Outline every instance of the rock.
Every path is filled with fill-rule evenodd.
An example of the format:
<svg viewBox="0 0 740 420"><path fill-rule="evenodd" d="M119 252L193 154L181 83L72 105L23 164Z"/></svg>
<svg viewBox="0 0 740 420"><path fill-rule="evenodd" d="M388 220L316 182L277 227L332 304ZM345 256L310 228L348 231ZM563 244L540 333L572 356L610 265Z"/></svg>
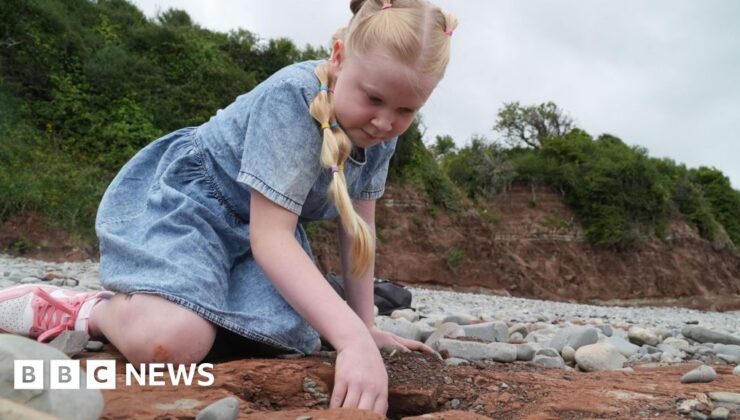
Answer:
<svg viewBox="0 0 740 420"><path fill-rule="evenodd" d="M651 346L655 346L659 343L659 339L657 334L649 329L638 326L633 326L628 330L628 335L629 341L639 346L646 344Z"/></svg>
<svg viewBox="0 0 740 420"><path fill-rule="evenodd" d="M598 330L589 326L580 326L578 327L569 327L559 330L551 340L547 346L556 349L559 353L565 345L569 346L576 350L585 345L596 343L598 340Z"/></svg>
<svg viewBox="0 0 740 420"><path fill-rule="evenodd" d="M6 384L13 383L14 360L43 360L45 389L37 390L15 390L13 386L0 386L0 398L5 398L25 405L31 408L63 418L88 419L97 419L101 416L104 406L104 402L100 390L86 389L85 371L80 369L80 389L48 389L50 382L50 360L71 360L64 353L48 345L42 344L28 338L7 334L0 334L0 384Z"/></svg>
<svg viewBox="0 0 740 420"><path fill-rule="evenodd" d="M465 336L473 337L492 342L507 342L509 338L508 328L506 324L502 322L485 322L483 323L473 324L461 326Z"/></svg>
<svg viewBox="0 0 740 420"><path fill-rule="evenodd" d="M626 358L613 346L605 342L584 346L575 351L575 360L579 368L587 372L611 370L621 369L626 361Z"/></svg>
<svg viewBox="0 0 740 420"><path fill-rule="evenodd" d="M739 365L735 367L733 371L733 374L736 375L740 376L740 365Z"/></svg>
<svg viewBox="0 0 740 420"><path fill-rule="evenodd" d="M567 345L562 348L561 354L563 358L566 362L574 362L575 360L575 352L577 351L570 346Z"/></svg>
<svg viewBox="0 0 740 420"><path fill-rule="evenodd" d="M29 420L55 420L58 418L10 400L4 398L0 398L0 419Z"/></svg>
<svg viewBox="0 0 740 420"><path fill-rule="evenodd" d="M546 368L564 368L565 364L564 360L559 356L550 356L543 354L535 354L535 355L531 363Z"/></svg>
<svg viewBox="0 0 740 420"><path fill-rule="evenodd" d="M442 351L447 351L450 356L465 359L470 361L477 360L490 359L503 362L511 362L516 360L517 351L515 345L503 343L484 343L447 339L442 338L437 342L437 350Z"/></svg>
<svg viewBox="0 0 740 420"><path fill-rule="evenodd" d="M389 332L411 340L420 341L421 337L421 331L418 326L405 319L393 319L383 316L375 317L375 325L383 331Z"/></svg>
<svg viewBox="0 0 740 420"><path fill-rule="evenodd" d="M553 333L548 330L543 329L541 330L535 330L531 332L525 336L525 340L529 343L549 343L553 337Z"/></svg>
<svg viewBox="0 0 740 420"><path fill-rule="evenodd" d="M613 336L608 338L604 341L612 345L624 356L628 358L638 353L640 347L636 345L631 343L623 338L617 336Z"/></svg>
<svg viewBox="0 0 740 420"><path fill-rule="evenodd" d="M526 324L522 323L517 323L508 328L509 337L510 336L515 333L519 333L520 334L524 337L528 334L528 329Z"/></svg>
<svg viewBox="0 0 740 420"><path fill-rule="evenodd" d="M390 315L390 319L398 319L402 318L407 320L411 322L416 322L419 318L419 314L415 310L408 308L402 309L394 310Z"/></svg>
<svg viewBox="0 0 740 420"><path fill-rule="evenodd" d="M449 366L456 366L469 364L471 363L467 360L463 359L454 357L449 357L451 358L445 359L445 364Z"/></svg>
<svg viewBox="0 0 740 420"><path fill-rule="evenodd" d="M436 348L437 343L440 339L448 337L453 338L459 337L464 335L464 331L462 329L459 325L455 323L450 322L442 324L429 336L425 342L425 344L433 348Z"/></svg>
<svg viewBox="0 0 740 420"><path fill-rule="evenodd" d="M728 364L736 365L740 364L740 357L735 356L733 355L723 354L719 354L718 353L717 358L724 362Z"/></svg>
<svg viewBox="0 0 740 420"><path fill-rule="evenodd" d="M740 345L740 338L732 335L714 331L698 326L687 326L682 329L682 335L698 342L703 343L718 343L725 344Z"/></svg>
<svg viewBox="0 0 740 420"><path fill-rule="evenodd" d="M740 405L740 393L719 391L715 392L711 392L707 393L707 394L711 400L721 403L729 403L737 405Z"/></svg>
<svg viewBox="0 0 740 420"><path fill-rule="evenodd" d="M521 361L530 361L534 358L535 350L531 345L527 344L517 344L516 347L517 353L516 360Z"/></svg>
<svg viewBox="0 0 740 420"><path fill-rule="evenodd" d="M701 404L699 400L693 399L688 399L680 402L677 408L678 412L681 414L687 414L691 413L694 409L694 408L700 404Z"/></svg>
<svg viewBox="0 0 740 420"><path fill-rule="evenodd" d="M715 344L713 348L714 352L718 355L728 355L740 359L740 345Z"/></svg>
<svg viewBox="0 0 740 420"><path fill-rule="evenodd" d="M712 367L706 365L702 365L688 372L681 377L681 383L706 383L711 382L716 379L717 375L715 371Z"/></svg>
<svg viewBox="0 0 740 420"><path fill-rule="evenodd" d="M683 339L678 338L674 337L668 337L660 344L671 346L678 350L686 352L690 350L691 346L689 342Z"/></svg>
<svg viewBox="0 0 740 420"><path fill-rule="evenodd" d="M472 323L476 318L469 314L460 312L459 313L447 314L442 318L441 323L453 322L459 325L468 325Z"/></svg>
<svg viewBox="0 0 740 420"><path fill-rule="evenodd" d="M239 413L239 399L235 397L226 397L211 404L198 413L195 420L236 420Z"/></svg>
<svg viewBox="0 0 740 420"><path fill-rule="evenodd" d="M510 333L509 340L511 342L520 342L525 341L524 338L524 336L518 332L516 332L511 334Z"/></svg>
<svg viewBox="0 0 740 420"><path fill-rule="evenodd" d="M88 341L87 345L85 346L85 350L93 352L98 352L102 351L104 347L104 343L103 343L99 341L91 340L92 341Z"/></svg>
<svg viewBox="0 0 740 420"><path fill-rule="evenodd" d="M535 356L540 355L550 357L560 357L560 355L558 351L552 348L546 347L536 351Z"/></svg>
<svg viewBox="0 0 740 420"><path fill-rule="evenodd" d="M597 325L597 327L605 336L610 337L613 335L613 331L612 327L608 324L599 324L601 325Z"/></svg>
<svg viewBox="0 0 740 420"><path fill-rule="evenodd" d="M72 357L80 353L85 349L90 337L88 333L83 331L72 331L66 330L62 332L48 344L64 353L68 356Z"/></svg>
<svg viewBox="0 0 740 420"><path fill-rule="evenodd" d="M710 419L715 420L725 420L730 418L730 410L726 407L718 407L713 410L712 411L709 417Z"/></svg>

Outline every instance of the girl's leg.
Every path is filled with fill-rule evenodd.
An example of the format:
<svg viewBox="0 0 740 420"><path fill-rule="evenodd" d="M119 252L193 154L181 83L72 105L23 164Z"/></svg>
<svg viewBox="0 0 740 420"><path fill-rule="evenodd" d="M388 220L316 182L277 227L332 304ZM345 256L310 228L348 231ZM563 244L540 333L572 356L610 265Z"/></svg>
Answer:
<svg viewBox="0 0 740 420"><path fill-rule="evenodd" d="M197 363L205 357L213 345L217 330L216 326L188 309L155 295L141 294L126 295L117 294L108 300L102 300L92 308L89 320L89 331L92 336L105 336L126 358L130 362L135 364L153 362L188 363Z"/></svg>
<svg viewBox="0 0 740 420"><path fill-rule="evenodd" d="M85 292L44 285L20 285L0 290L0 333L10 333L31 337L43 342L51 340L65 330L79 330L88 332L94 337L104 336L113 343L131 363L157 362L194 363L203 359L212 346L216 335L216 327L190 310L156 296L142 294L126 295L107 292Z"/></svg>

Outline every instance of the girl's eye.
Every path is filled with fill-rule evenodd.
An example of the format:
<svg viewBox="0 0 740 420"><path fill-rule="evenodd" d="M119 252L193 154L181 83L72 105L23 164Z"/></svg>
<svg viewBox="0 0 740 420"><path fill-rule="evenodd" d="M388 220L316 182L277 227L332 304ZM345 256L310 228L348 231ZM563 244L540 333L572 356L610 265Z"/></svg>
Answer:
<svg viewBox="0 0 740 420"><path fill-rule="evenodd" d="M380 98L367 94L369 95L366 95L368 100L370 103L378 105L382 103L382 101Z"/></svg>

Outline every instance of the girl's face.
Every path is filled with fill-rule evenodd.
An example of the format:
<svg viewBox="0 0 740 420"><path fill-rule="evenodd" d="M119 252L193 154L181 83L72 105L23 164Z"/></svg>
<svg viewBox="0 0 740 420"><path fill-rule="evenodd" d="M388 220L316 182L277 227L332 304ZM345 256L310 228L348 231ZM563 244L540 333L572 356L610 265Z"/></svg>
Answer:
<svg viewBox="0 0 740 420"><path fill-rule="evenodd" d="M433 78L420 76L415 70L400 62L381 54L371 53L361 57L355 55L347 56L343 54L339 40L334 46L331 67L332 76L336 82L334 88L333 101L336 118L351 141L356 147L367 148L396 137L405 131L413 121L418 111L425 103L439 80Z"/></svg>

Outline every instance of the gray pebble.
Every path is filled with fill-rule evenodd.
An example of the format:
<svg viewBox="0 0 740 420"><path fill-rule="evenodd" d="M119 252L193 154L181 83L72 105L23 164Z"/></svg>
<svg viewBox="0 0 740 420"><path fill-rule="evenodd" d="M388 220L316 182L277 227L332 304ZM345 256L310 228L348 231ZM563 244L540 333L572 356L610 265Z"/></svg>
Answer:
<svg viewBox="0 0 740 420"><path fill-rule="evenodd" d="M610 337L613 335L613 331L612 327L608 324L599 324L601 325L597 325L597 327L605 336Z"/></svg>
<svg viewBox="0 0 740 420"><path fill-rule="evenodd" d="M450 405L452 409L457 409L460 405L461 403L459 399L454 399L450 401Z"/></svg>
<svg viewBox="0 0 740 420"><path fill-rule="evenodd" d="M239 412L239 399L235 397L227 397L211 404L198 413L195 420L233 420L237 419Z"/></svg>
<svg viewBox="0 0 740 420"><path fill-rule="evenodd" d="M712 367L706 365L702 365L688 372L681 377L681 383L704 383L711 382L716 379L717 375L715 371Z"/></svg>
<svg viewBox="0 0 740 420"><path fill-rule="evenodd" d="M699 326L687 326L682 329L682 335L701 343L716 343L740 345L740 338L732 335L707 329Z"/></svg>
<svg viewBox="0 0 740 420"><path fill-rule="evenodd" d="M709 398L717 402L724 403L729 403L737 405L740 405L740 393L718 391L716 392L710 392L706 394L710 397Z"/></svg>
<svg viewBox="0 0 740 420"><path fill-rule="evenodd" d="M99 341L91 340L90 340L85 347L85 350L92 352L98 352L102 351L104 347L104 343Z"/></svg>
<svg viewBox="0 0 740 420"><path fill-rule="evenodd" d="M541 354L536 354L532 362L530 362L534 364L546 368L564 368L565 364L564 360L559 356L553 357Z"/></svg>
<svg viewBox="0 0 740 420"><path fill-rule="evenodd" d="M72 357L80 353L85 349L90 337L85 331L72 331L66 330L62 332L48 344L64 353L68 356Z"/></svg>
<svg viewBox="0 0 740 420"><path fill-rule="evenodd" d="M713 410L712 411L709 417L710 419L715 420L725 420L730 418L730 411L728 408L724 407L718 407Z"/></svg>
<svg viewBox="0 0 740 420"><path fill-rule="evenodd" d="M587 372L612 370L621 369L626 361L626 358L613 346L605 342L584 346L575 351L575 360L579 368Z"/></svg>
<svg viewBox="0 0 740 420"><path fill-rule="evenodd" d="M527 344L517 344L516 347L517 354L516 355L516 360L521 361L530 361L534 358L535 350L531 345Z"/></svg>

